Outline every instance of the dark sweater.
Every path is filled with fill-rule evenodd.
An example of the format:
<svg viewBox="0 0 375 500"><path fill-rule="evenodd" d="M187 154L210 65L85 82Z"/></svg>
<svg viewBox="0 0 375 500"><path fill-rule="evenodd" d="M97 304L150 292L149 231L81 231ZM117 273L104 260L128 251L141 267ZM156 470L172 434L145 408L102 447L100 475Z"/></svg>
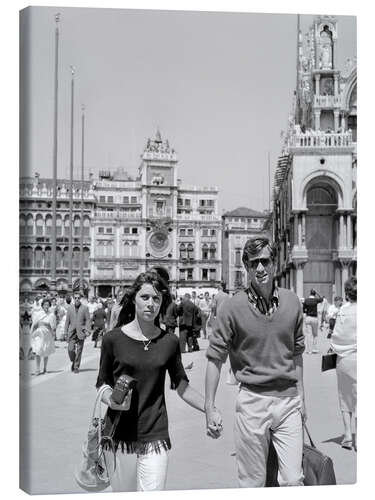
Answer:
<svg viewBox="0 0 375 500"><path fill-rule="evenodd" d="M130 452L141 452L146 449L148 443L153 443L156 449L161 445L167 449L171 447L168 429L168 420L164 392L166 370L168 371L173 388L177 388L181 380L188 380L182 364L178 338L174 335L163 331L158 338L152 340L145 352L143 342L131 338L122 332L120 328L116 328L104 335L101 352L100 368L96 384L97 388L105 383L113 387L117 379L121 374L125 373L137 379L137 384L132 394L130 409L122 412L114 437L115 447L120 446ZM107 414L108 421L113 421L117 412L109 408Z"/></svg>
<svg viewBox="0 0 375 500"><path fill-rule="evenodd" d="M239 292L233 297L224 302L221 307L214 325L209 347L206 354L209 359L218 360L224 363L229 353L232 370L237 380L255 392L271 395L292 396L297 394L297 378L294 357L304 352L303 317L301 305L297 296L293 292L279 287L279 305L276 311L270 316L264 315L249 302L247 295L244 291Z"/></svg>

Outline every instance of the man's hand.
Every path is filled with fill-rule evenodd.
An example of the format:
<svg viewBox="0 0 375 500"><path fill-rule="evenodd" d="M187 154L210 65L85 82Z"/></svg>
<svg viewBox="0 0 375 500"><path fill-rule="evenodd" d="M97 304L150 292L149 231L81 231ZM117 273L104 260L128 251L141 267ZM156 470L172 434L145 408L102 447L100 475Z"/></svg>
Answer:
<svg viewBox="0 0 375 500"><path fill-rule="evenodd" d="M210 409L206 409L206 419L207 435L215 439L219 438L223 429L222 422L222 418L220 412L215 408Z"/></svg>

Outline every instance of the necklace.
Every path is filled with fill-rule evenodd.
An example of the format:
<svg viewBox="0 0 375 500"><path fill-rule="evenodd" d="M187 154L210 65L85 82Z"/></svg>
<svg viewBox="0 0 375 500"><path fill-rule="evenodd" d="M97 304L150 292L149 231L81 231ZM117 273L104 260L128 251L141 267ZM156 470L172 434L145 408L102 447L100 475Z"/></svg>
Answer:
<svg viewBox="0 0 375 500"><path fill-rule="evenodd" d="M142 342L144 346L144 351L148 351L149 350L149 346L152 340L151 338L150 340L147 341L149 342L147 342L143 340L142 341Z"/></svg>

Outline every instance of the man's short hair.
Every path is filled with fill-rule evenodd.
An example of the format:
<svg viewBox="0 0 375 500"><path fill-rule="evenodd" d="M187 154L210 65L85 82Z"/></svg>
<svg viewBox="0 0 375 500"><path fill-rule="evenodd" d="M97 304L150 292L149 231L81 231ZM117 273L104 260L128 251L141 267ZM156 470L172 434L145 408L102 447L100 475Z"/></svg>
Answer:
<svg viewBox="0 0 375 500"><path fill-rule="evenodd" d="M244 246L242 258L243 263L246 267L250 259L256 258L262 251L266 246L269 250L271 259L274 260L275 252L272 240L271 235L267 233L262 233L248 239Z"/></svg>
<svg viewBox="0 0 375 500"><path fill-rule="evenodd" d="M315 296L316 295L316 291L313 289L310 290L310 295Z"/></svg>
<svg viewBox="0 0 375 500"><path fill-rule="evenodd" d="M189 299L191 298L191 295L189 293L185 293L184 296L184 298Z"/></svg>
<svg viewBox="0 0 375 500"><path fill-rule="evenodd" d="M343 301L343 298L340 296L335 296L334 298L334 302Z"/></svg>
<svg viewBox="0 0 375 500"><path fill-rule="evenodd" d="M347 280L344 285L345 293L346 297L352 301L356 302L357 300L357 277L353 276Z"/></svg>

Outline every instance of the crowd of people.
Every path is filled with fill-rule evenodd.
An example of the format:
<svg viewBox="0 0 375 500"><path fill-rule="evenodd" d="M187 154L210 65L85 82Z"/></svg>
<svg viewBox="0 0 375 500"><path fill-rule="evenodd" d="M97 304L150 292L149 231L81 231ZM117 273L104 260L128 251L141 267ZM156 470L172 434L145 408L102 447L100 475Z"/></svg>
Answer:
<svg viewBox="0 0 375 500"><path fill-rule="evenodd" d="M156 268L140 274L131 287L119 291L115 300L102 301L91 296L86 305L79 291L73 294L73 300L39 297L31 306L30 345L36 360L36 374L46 373L48 358L53 352L59 323L65 321L59 332L67 342L73 372L78 373L85 339L91 334L95 347L101 339L101 353L96 387L101 390L102 400L108 407L106 419L113 427L112 439L104 447L112 491L163 490L166 484L168 457L171 444L165 396L165 377L169 375L170 385L186 403L205 414L207 435L216 440L222 435L224 425L221 413L216 404L216 395L223 365L229 359L233 382L238 386L234 430L234 443L239 487L262 487L266 485L268 453L272 442L278 458L278 482L280 486L303 485L303 430L307 417L303 379L303 354L317 354L319 331L326 335L332 351L337 354L337 374L339 402L344 425L342 448L353 449L352 430L356 420L356 369L357 335L356 318L357 284L355 276L345 283L345 303L338 295L331 306L314 288L302 302L293 291L277 286L275 279L275 250L270 236L262 234L249 239L244 246L242 260L249 277L248 287L230 296L220 287L212 297L208 292L199 295L194 291L178 297L171 294L168 277ZM200 336L208 339L205 396L191 387L182 359L184 353L198 350ZM135 383L120 405L112 396L122 375L131 378ZM42 357L44 361L42 373L40 369Z"/></svg>

